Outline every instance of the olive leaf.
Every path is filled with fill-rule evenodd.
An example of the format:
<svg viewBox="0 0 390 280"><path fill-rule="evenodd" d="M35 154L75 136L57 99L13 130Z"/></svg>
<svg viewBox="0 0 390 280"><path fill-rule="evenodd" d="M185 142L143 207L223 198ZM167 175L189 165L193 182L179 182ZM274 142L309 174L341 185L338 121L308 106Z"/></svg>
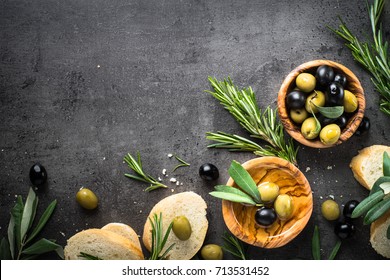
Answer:
<svg viewBox="0 0 390 280"><path fill-rule="evenodd" d="M379 185L381 186L378 186L382 189L385 195L389 193L390 193L390 181L386 182L385 182Z"/></svg>
<svg viewBox="0 0 390 280"><path fill-rule="evenodd" d="M383 175L386 176L390 176L390 157L387 152L384 152L383 157Z"/></svg>
<svg viewBox="0 0 390 280"><path fill-rule="evenodd" d="M230 186L222 185L219 185L215 186L216 191L210 192L209 194L215 197L234 202L241 203L246 203L252 205L256 205L256 202L247 194L236 188Z"/></svg>
<svg viewBox="0 0 390 280"><path fill-rule="evenodd" d="M320 250L320 236L318 226L315 226L314 231L314 233L312 239L312 255L314 260L319 260L321 259Z"/></svg>
<svg viewBox="0 0 390 280"><path fill-rule="evenodd" d="M3 260L11 260L12 258L11 254L10 249L9 243L7 238L3 237L0 244L0 259Z"/></svg>
<svg viewBox="0 0 390 280"><path fill-rule="evenodd" d="M25 236L27 232L31 226L33 219L34 221L38 200L38 199L34 191L30 188L26 201L23 211L21 222L21 240L24 240Z"/></svg>
<svg viewBox="0 0 390 280"><path fill-rule="evenodd" d="M21 223L23 212L24 204L21 196L17 196L17 201L15 205L11 210L11 217L8 229L8 234L10 246L11 254L13 258L15 257L15 253L21 248ZM13 246L16 245L16 247Z"/></svg>
<svg viewBox="0 0 390 280"><path fill-rule="evenodd" d="M238 186L245 192L251 196L256 203L261 203L260 193L259 192L257 188L256 184L247 170L244 169L241 164L234 160L233 160L230 167L228 171L229 174Z"/></svg>
<svg viewBox="0 0 390 280"><path fill-rule="evenodd" d="M341 240L338 240L336 244L332 250L332 251L328 259L329 260L334 260L341 246Z"/></svg>
<svg viewBox="0 0 390 280"><path fill-rule="evenodd" d="M42 238L27 248L25 248L22 252L22 254L31 255L38 255L54 251L60 247L62 247L54 242L56 241L47 240L49 239Z"/></svg>
<svg viewBox="0 0 390 280"><path fill-rule="evenodd" d="M324 117L332 119L335 119L341 116L344 112L344 106L323 107L317 105L312 102L312 103Z"/></svg>
<svg viewBox="0 0 390 280"><path fill-rule="evenodd" d="M387 229L387 239L390 239L390 224Z"/></svg>
<svg viewBox="0 0 390 280"><path fill-rule="evenodd" d="M375 181L375 182L370 191L370 194L368 195L371 195L376 192L381 191L383 191L384 190L380 187L383 183L390 182L390 176L384 176L379 178Z"/></svg>
<svg viewBox="0 0 390 280"><path fill-rule="evenodd" d="M378 203L369 210L364 218L364 224L370 224L379 218L390 209L390 198L386 198L388 199L384 199Z"/></svg>
<svg viewBox="0 0 390 280"><path fill-rule="evenodd" d="M87 260L102 260L101 258L88 254L84 252L80 252L80 255L79 253L78 257L83 258Z"/></svg>
<svg viewBox="0 0 390 280"><path fill-rule="evenodd" d="M383 191L378 191L371 194L359 203L353 211L351 216L352 218L356 218L364 214L368 211L379 202L382 200L385 195L384 195Z"/></svg>

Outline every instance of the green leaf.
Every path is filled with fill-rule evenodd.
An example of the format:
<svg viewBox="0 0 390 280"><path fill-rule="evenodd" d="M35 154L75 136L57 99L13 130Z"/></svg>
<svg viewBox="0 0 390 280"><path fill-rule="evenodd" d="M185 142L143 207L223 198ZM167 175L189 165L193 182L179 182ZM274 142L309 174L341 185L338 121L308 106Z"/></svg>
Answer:
<svg viewBox="0 0 390 280"><path fill-rule="evenodd" d="M364 214L368 211L374 206L382 200L385 195L384 194L382 191L378 191L371 194L359 203L353 211L351 216L352 218L356 218Z"/></svg>
<svg viewBox="0 0 390 280"><path fill-rule="evenodd" d="M313 103L318 110L324 117L332 119L335 119L341 116L344 112L344 106L325 107L318 106Z"/></svg>
<svg viewBox="0 0 390 280"><path fill-rule="evenodd" d="M233 160L230 167L228 171L229 174L238 186L245 192L251 196L256 203L261 203L260 193L259 192L257 188L256 184L247 170L244 169L241 164L236 161Z"/></svg>
<svg viewBox="0 0 390 280"><path fill-rule="evenodd" d="M383 172L384 176L390 176L390 157L387 152L384 152L383 157Z"/></svg>
<svg viewBox="0 0 390 280"><path fill-rule="evenodd" d="M381 186L378 186L382 189L385 195L389 193L390 193L390 180L389 182L385 182L379 185Z"/></svg>
<svg viewBox="0 0 390 280"><path fill-rule="evenodd" d="M250 258L246 255L247 245L248 244L245 244L240 240L236 237L226 232L225 232L223 236L222 237L224 241L224 243L222 247L222 249L228 252L234 256L238 259L243 260L249 259Z"/></svg>
<svg viewBox="0 0 390 280"><path fill-rule="evenodd" d="M390 239L390 224L387 229L387 239Z"/></svg>
<svg viewBox="0 0 390 280"><path fill-rule="evenodd" d="M381 191L383 190L380 187L381 184L386 182L390 182L390 176L384 176L379 178L375 181L375 182L370 191L370 195L374 193L374 192Z"/></svg>
<svg viewBox="0 0 390 280"><path fill-rule="evenodd" d="M390 198L382 200L378 203L368 211L364 219L364 224L368 225L369 224L370 224L379 218L390 209Z"/></svg>
<svg viewBox="0 0 390 280"><path fill-rule="evenodd" d="M314 233L312 239L312 255L314 260L319 260L321 259L320 250L320 236L318 226L315 226L314 231Z"/></svg>
<svg viewBox="0 0 390 280"><path fill-rule="evenodd" d="M258 204L250 198L242 196L237 194L231 193L222 192L218 191L214 191L209 193L210 195L215 197L233 202L242 203L253 205L254 205Z"/></svg>
<svg viewBox="0 0 390 280"><path fill-rule="evenodd" d="M17 251L21 248L22 239L21 238L21 223L23 212L24 204L21 196L17 196L17 201L15 205L11 210L11 216L9 225L8 230L8 234L11 252L12 258L15 259L15 255Z"/></svg>
<svg viewBox="0 0 390 280"><path fill-rule="evenodd" d="M88 254L84 252L80 252L80 255L79 253L78 257L83 258L87 260L102 260L101 258Z"/></svg>
<svg viewBox="0 0 390 280"><path fill-rule="evenodd" d="M234 194L241 196L245 199L247 199L251 201L256 204L256 203L249 195L237 188L225 185L218 185L214 187L216 191L221 192L227 193Z"/></svg>
<svg viewBox="0 0 390 280"><path fill-rule="evenodd" d="M21 240L24 240L27 233L35 217L35 216L38 200L35 193L32 188L30 188L25 204L23 211L21 222Z"/></svg>
<svg viewBox="0 0 390 280"><path fill-rule="evenodd" d="M328 259L330 260L334 260L341 246L341 240L338 240L336 244L332 250L332 251Z"/></svg>
<svg viewBox="0 0 390 280"><path fill-rule="evenodd" d="M42 215L38 223L34 229L28 237L26 244L27 244L35 238L37 234L41 231L48 221L52 214L55 209L57 202L57 200L55 200L51 202Z"/></svg>
<svg viewBox="0 0 390 280"><path fill-rule="evenodd" d="M12 258L10 250L10 245L7 238L3 237L1 240L0 247L0 260L11 260Z"/></svg>
<svg viewBox="0 0 390 280"><path fill-rule="evenodd" d="M22 254L30 255L34 255L37 254L37 255L46 253L50 252L55 251L61 246L50 240L43 238L42 238L27 248L25 248L22 252Z"/></svg>

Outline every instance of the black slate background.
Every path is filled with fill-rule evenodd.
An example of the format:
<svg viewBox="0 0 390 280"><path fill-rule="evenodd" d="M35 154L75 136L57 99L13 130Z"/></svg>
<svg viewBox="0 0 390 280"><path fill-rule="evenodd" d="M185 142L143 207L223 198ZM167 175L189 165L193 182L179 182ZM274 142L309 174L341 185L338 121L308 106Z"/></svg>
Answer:
<svg viewBox="0 0 390 280"><path fill-rule="evenodd" d="M28 174L30 166L38 160L45 166L49 175L47 188L37 192L40 200L38 215L54 199L58 200L57 210L41 235L65 245L67 239L78 231L92 227L100 227L110 222L129 223L140 235L149 212L155 203L173 193L190 190L202 195L207 202L210 225L205 243L222 243L221 236L226 229L221 216L221 202L207 195L215 183L205 183L198 175L199 165L210 161L220 168L219 184L228 180L227 169L233 159L243 162L252 158L253 154L207 149L206 132L219 130L246 136L245 132L228 113L204 90L209 89L208 75L221 79L230 76L238 86L251 86L256 93L260 107L276 106L276 96L283 79L296 66L312 59L330 59L344 64L359 77L367 95L367 116L371 119L372 128L369 134L353 138L341 146L323 150L301 147L298 158L300 168L308 178L314 193L314 210L308 225L297 238L284 247L271 250L251 247L249 253L255 259L311 259L311 238L315 224L320 228L323 259L327 257L336 241L332 223L325 221L320 212L321 202L333 195L340 205L351 199L363 199L368 192L356 182L348 166L351 159L361 148L374 144L389 144L389 118L379 112L379 98L371 83L369 75L355 62L341 40L327 29L326 25L337 27L340 14L351 30L361 38L371 35L365 1L292 1L288 0L274 1L201 1L127 1L123 0L103 1L1 0L0 5L0 162L0 235L6 235L10 208L14 205L17 195L27 196L30 185ZM127 179L123 174L129 170L122 160L126 153L141 153L145 170L156 178L164 168L171 170L177 163L166 155L173 152L189 162L192 166L180 169L163 180L171 187L148 193L142 191L147 185ZM356 235L342 244L338 259L382 259L369 245L369 228L358 219ZM80 186L92 189L101 200L96 211L84 211L75 201L75 195ZM389 41L390 2L386 7L382 19L386 37ZM172 175L184 184L177 186L168 182Z"/></svg>

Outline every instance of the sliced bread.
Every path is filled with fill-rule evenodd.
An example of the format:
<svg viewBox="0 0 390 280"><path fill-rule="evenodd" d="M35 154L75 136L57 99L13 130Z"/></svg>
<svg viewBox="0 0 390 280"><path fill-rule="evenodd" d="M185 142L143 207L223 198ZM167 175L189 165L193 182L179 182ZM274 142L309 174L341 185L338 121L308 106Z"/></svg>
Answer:
<svg viewBox="0 0 390 280"><path fill-rule="evenodd" d="M123 236L123 237L127 238L131 241L132 241L135 246L142 252L141 246L138 235L137 234L131 226L121 223L110 223L101 228L104 230L108 230Z"/></svg>
<svg viewBox="0 0 390 280"><path fill-rule="evenodd" d="M79 254L83 253L88 254L103 260L142 260L143 258L142 252L135 246L133 242L123 236L109 230L95 229L87 229L72 236L67 242L67 244L64 249L65 260L72 260L85 259Z"/></svg>
<svg viewBox="0 0 390 280"><path fill-rule="evenodd" d="M384 215L383 215L377 220L372 223L370 229L370 242L372 246L376 252L384 257L389 258L390 258L390 239L387 238L387 230L390 224L390 211L386 211L388 212Z"/></svg>
<svg viewBox="0 0 390 280"><path fill-rule="evenodd" d="M390 156L390 146L380 145L373 145L360 150L359 153L354 157L353 157L350 163L350 167L356 180L363 186L369 190L370 190L377 179L383 176L383 155L386 151Z"/></svg>
<svg viewBox="0 0 390 280"><path fill-rule="evenodd" d="M189 221L191 226L192 232L189 239L184 241L181 240L171 231L163 251L174 243L175 245L169 253L167 259L174 260L189 260L197 253L203 244L208 228L208 221L206 217L206 211L207 207L206 203L201 196L193 192L184 192L172 195L163 199L154 206L151 211L145 224L143 234L143 242L146 248L151 251L152 234L152 229L149 218L153 220L153 215L162 213L163 227L163 233L165 233L169 225L175 217L184 215Z"/></svg>

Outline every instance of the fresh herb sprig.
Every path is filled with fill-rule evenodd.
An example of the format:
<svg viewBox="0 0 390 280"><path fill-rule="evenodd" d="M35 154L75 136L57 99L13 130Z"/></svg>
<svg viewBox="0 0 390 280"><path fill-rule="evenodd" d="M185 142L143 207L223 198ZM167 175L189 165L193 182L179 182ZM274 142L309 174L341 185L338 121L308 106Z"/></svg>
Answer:
<svg viewBox="0 0 390 280"><path fill-rule="evenodd" d="M175 243L171 244L163 253L163 250L165 246L173 225L173 222L170 223L165 233L163 233L163 222L162 213L160 213L159 216L156 214L153 215L153 221L150 217L149 219L152 229L152 235L151 254L149 258L149 260L162 260L166 258L173 247L174 247Z"/></svg>
<svg viewBox="0 0 390 280"><path fill-rule="evenodd" d="M137 175L126 173L125 176L132 179L144 182L149 184L151 185L144 190L148 192L155 190L159 188L168 188L168 187L144 172L140 155L139 151L137 154L137 159L135 159L129 152L124 158L124 160L128 165Z"/></svg>
<svg viewBox="0 0 390 280"><path fill-rule="evenodd" d="M377 179L372 188L369 195L363 200L359 203L352 213L351 217L354 218L364 215L363 224L368 225L378 219L390 210L390 196L386 195L390 193L390 157L387 152L384 152L383 157L383 176ZM387 238L390 239L390 225L387 230Z"/></svg>
<svg viewBox="0 0 390 280"><path fill-rule="evenodd" d="M374 86L381 97L380 106L380 110L387 115L390 116L390 59L388 56L388 42L384 41L382 27L380 19L384 6L386 0L375 0L373 4L367 6L371 27L373 42L369 43L360 41L348 28L341 18L339 18L341 23L338 29L327 27L337 35L346 41L346 46L350 49L355 60L363 66L371 75Z"/></svg>
<svg viewBox="0 0 390 280"><path fill-rule="evenodd" d="M175 159L179 161L181 163L177 165L173 168L172 172L176 171L178 168L182 167L186 167L190 166L190 164L182 159L176 155L175 154Z"/></svg>
<svg viewBox="0 0 390 280"><path fill-rule="evenodd" d="M36 212L38 205L38 198L32 188L30 188L28 195L24 204L22 197L18 196L15 206L12 208L10 220L8 228L8 238L3 237L0 246L0 260L8 259L17 260L34 259L43 254L55 251L59 257L63 259L63 248L53 240L44 238L42 238L36 241L36 238L48 221L53 213L57 203L57 200L52 201L46 209L33 229L33 226L36 216Z"/></svg>
<svg viewBox="0 0 390 280"><path fill-rule="evenodd" d="M277 111L269 107L262 111L258 106L255 95L251 88L244 88L240 90L235 86L230 78L220 81L212 77L208 77L209 81L214 91L206 91L218 100L233 116L241 125L243 128L249 132L251 137L260 139L268 143L263 148L259 148L257 144L253 144L253 142L242 137L225 133L208 133L206 138L217 142L217 144L213 144L208 147L221 148L228 148L234 151L240 150L243 151L251 151L260 156L276 156L287 160L296 165L297 163L296 158L298 149L295 147L291 138L286 140L282 124L277 119Z"/></svg>
<svg viewBox="0 0 390 280"><path fill-rule="evenodd" d="M262 206L263 204L258 190L256 184L249 173L244 168L241 164L233 160L229 169L228 172L231 177L239 188L237 188L225 185L219 185L215 186L215 191L208 193L215 197L234 202L243 203L256 206Z"/></svg>
<svg viewBox="0 0 390 280"><path fill-rule="evenodd" d="M321 251L320 246L321 248L320 241L320 235L319 231L318 226L315 226L313 235L312 240L312 255L314 260L321 260ZM341 240L339 239L336 243L331 252L328 258L328 260L334 260L341 246Z"/></svg>
<svg viewBox="0 0 390 280"><path fill-rule="evenodd" d="M222 247L222 249L228 252L238 259L242 260L246 260L249 259L249 255L248 257L247 252L248 245L243 242L236 237L226 232L225 232L223 236L222 236L224 243Z"/></svg>
<svg viewBox="0 0 390 280"><path fill-rule="evenodd" d="M79 252L81 253L77 256L86 260L103 260L100 258L95 256L84 252Z"/></svg>

